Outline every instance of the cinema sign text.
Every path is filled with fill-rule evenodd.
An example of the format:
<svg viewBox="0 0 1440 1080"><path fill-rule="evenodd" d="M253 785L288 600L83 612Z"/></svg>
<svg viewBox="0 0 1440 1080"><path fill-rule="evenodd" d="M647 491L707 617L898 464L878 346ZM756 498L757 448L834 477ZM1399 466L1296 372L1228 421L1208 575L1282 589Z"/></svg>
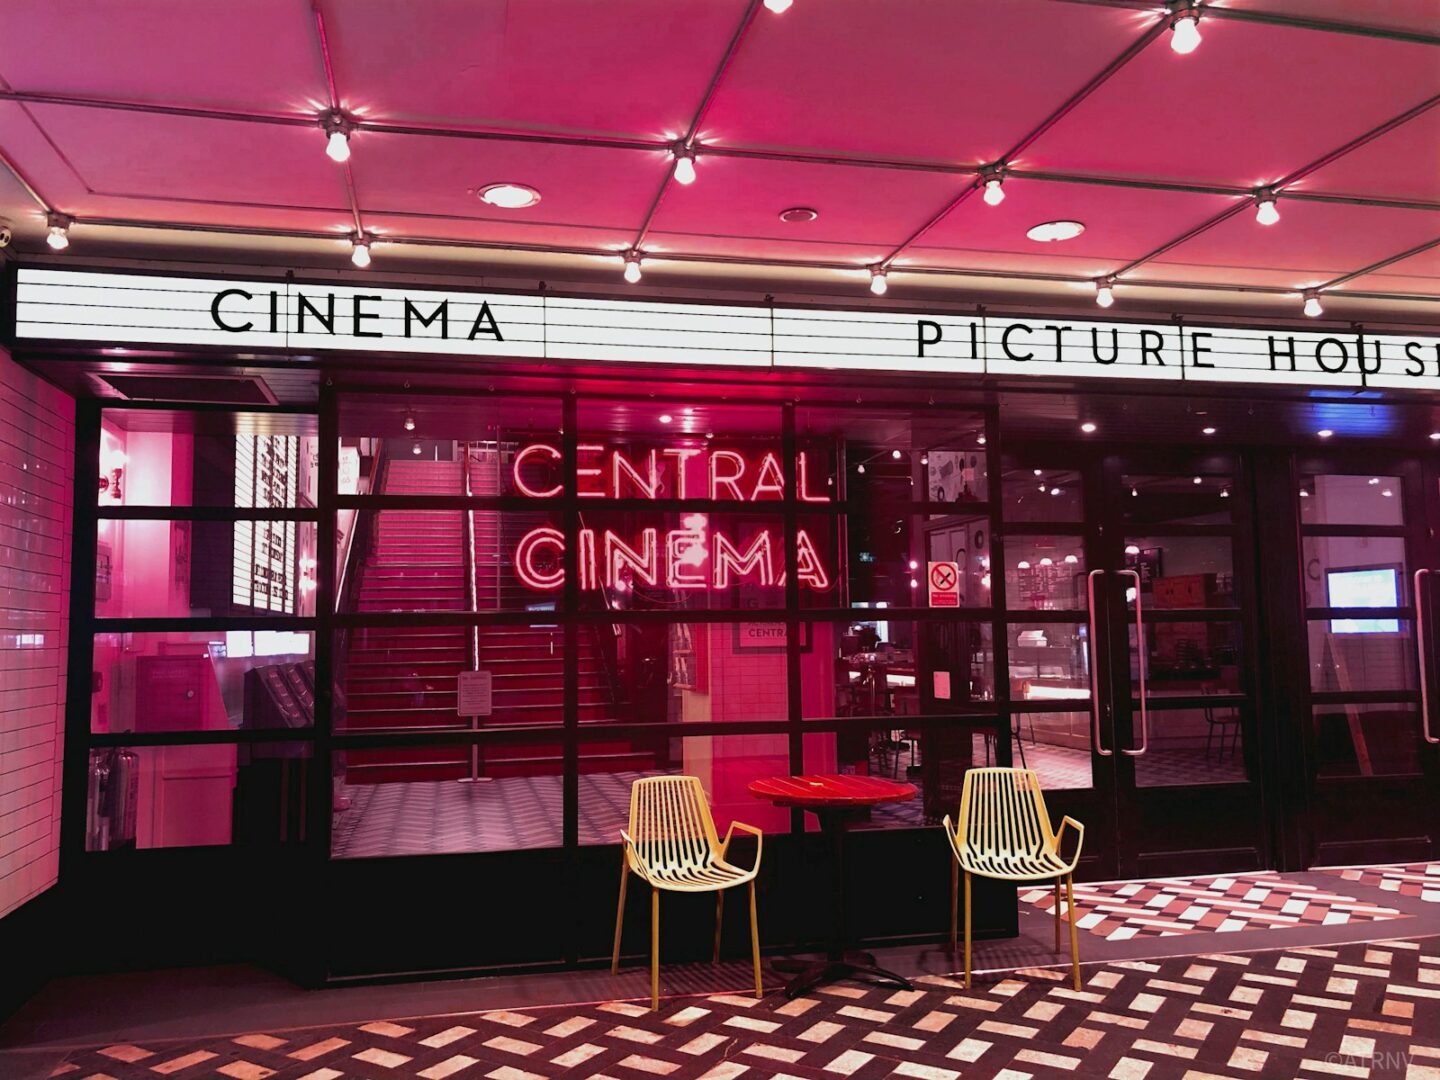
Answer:
<svg viewBox="0 0 1440 1080"><path fill-rule="evenodd" d="M845 370L946 375L1092 377L1182 382L1440 390L1440 337L1326 330L1011 318L861 310L834 310L365 287L22 268L18 271L14 334L18 340L287 350L304 353L386 351L470 357Z"/></svg>

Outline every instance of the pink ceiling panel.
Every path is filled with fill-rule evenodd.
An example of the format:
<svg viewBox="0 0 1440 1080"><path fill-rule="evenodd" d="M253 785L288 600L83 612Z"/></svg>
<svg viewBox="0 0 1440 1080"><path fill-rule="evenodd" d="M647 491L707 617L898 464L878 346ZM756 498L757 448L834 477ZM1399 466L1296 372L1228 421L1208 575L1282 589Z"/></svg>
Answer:
<svg viewBox="0 0 1440 1080"><path fill-rule="evenodd" d="M353 137L351 163L362 208L372 212L398 211L494 220L505 223L567 223L591 227L637 229L669 166L669 154L658 152L360 132ZM472 193L499 181L531 186L540 192L541 202L527 209L501 210L487 205Z"/></svg>
<svg viewBox="0 0 1440 1080"><path fill-rule="evenodd" d="M1418 254L1392 264L1376 272L1359 277L1341 286L1340 290L1394 292L1440 298L1440 245Z"/></svg>
<svg viewBox="0 0 1440 1080"><path fill-rule="evenodd" d="M669 185L654 222L655 229L674 233L827 243L861 243L883 247L895 247L970 179L953 174L702 156L697 161L697 180L689 186ZM815 221L791 224L779 220L780 212L793 207L811 208L819 214Z"/></svg>
<svg viewBox="0 0 1440 1080"><path fill-rule="evenodd" d="M1406 250L1427 239L1440 236L1440 213L1309 202L1281 201L1281 221L1268 227L1257 223L1254 214L1246 210L1164 255L1163 259L1142 268L1142 274L1164 276L1158 268L1170 263L1214 267L1213 281L1229 282L1228 270L1233 269L1248 281L1247 268L1288 273L1294 282L1310 284L1347 273Z"/></svg>
<svg viewBox="0 0 1440 1080"><path fill-rule="evenodd" d="M1209 0L1213 6L1246 11L1429 34L1440 34L1440 4L1435 0L1325 0Z"/></svg>
<svg viewBox="0 0 1440 1080"><path fill-rule="evenodd" d="M1163 35L1036 143L1018 163L1024 166L1105 175L1138 176L1251 186L1273 182L1419 103L1436 89L1437 50L1430 46L1214 19L1202 23L1203 42L1191 55L1176 55Z"/></svg>
<svg viewBox="0 0 1440 1080"><path fill-rule="evenodd" d="M522 3L477 3L472 0L370 0L363 4L329 4L327 26L333 50L337 82L345 106L364 116L387 119L668 138L683 136L746 6L744 0L630 0L622 5L581 0L526 0Z"/></svg>
<svg viewBox="0 0 1440 1080"><path fill-rule="evenodd" d="M896 262L896 270L903 270L906 265L967 271L987 271L1083 278L1092 278L1101 276L1115 269L1115 261L1076 254L1040 253L1021 251L998 251L958 247L936 248L917 246L907 250L907 254Z"/></svg>
<svg viewBox="0 0 1440 1080"><path fill-rule="evenodd" d="M645 250L657 256L690 254L740 259L774 260L827 265L844 264L861 268L880 261L890 252L892 246L881 243L837 240L833 241L778 238L772 237L757 239L736 235L653 231L646 237Z"/></svg>
<svg viewBox="0 0 1440 1080"><path fill-rule="evenodd" d="M52 92L157 103L287 112L321 107L326 101L324 69L307 0L246 0L242 3L135 0L98 4L93 0L5 0L4 32L0 32L0 73L13 89Z"/></svg>
<svg viewBox="0 0 1440 1080"><path fill-rule="evenodd" d="M1026 180L1015 176L1004 184L1005 200L992 208L975 194L938 224L920 242L928 249L953 249L958 252L989 251L1019 255L1030 261L1051 257L1080 258L1106 272L1146 254L1231 205L1232 197ZM1033 225L1056 220L1077 220L1086 226L1085 232L1071 241L1042 243L1028 239L1026 233Z"/></svg>
<svg viewBox="0 0 1440 1080"><path fill-rule="evenodd" d="M343 168L326 158L324 136L317 128L207 120L59 106L31 106L37 118L87 187L95 193L305 207L346 206Z"/></svg>
<svg viewBox="0 0 1440 1080"><path fill-rule="evenodd" d="M83 197L72 210L82 221L87 218L106 218L137 221L155 221L188 225L205 225L264 230L294 230L300 232L333 232L342 239L354 231L353 216L342 198L335 206L311 208L182 201L170 199L141 199L99 194L91 194Z"/></svg>
<svg viewBox="0 0 1440 1080"><path fill-rule="evenodd" d="M1294 190L1366 195L1402 199L1440 202L1440 107L1435 107L1317 171L1294 186ZM1440 86L1440 70L1437 70L1437 86Z"/></svg>
<svg viewBox="0 0 1440 1080"><path fill-rule="evenodd" d="M1180 263L1155 261L1145 264L1120 279L1130 280L1172 282L1239 287L1257 287L1299 290L1317 285L1333 275L1289 269L1274 269L1262 267Z"/></svg>
<svg viewBox="0 0 1440 1080"><path fill-rule="evenodd" d="M873 0L798 2L780 16L761 9L724 80L700 133L700 139L734 145L816 148L874 156L905 156L973 164L995 160L1128 45L1153 15L1037 0L925 0L907 3L878 3Z"/></svg>
<svg viewBox="0 0 1440 1080"><path fill-rule="evenodd" d="M64 211L85 194L85 185L45 136L25 107L13 102L0 101L0 148L11 163L50 205ZM0 214L13 214L21 207L26 214L36 209L36 203L28 195L17 202L8 201L0 206ZM8 171L0 166L0 172Z"/></svg>
<svg viewBox="0 0 1440 1080"><path fill-rule="evenodd" d="M366 228L382 238L388 235L401 237L449 240L520 246L551 247L582 251L623 250L634 240L634 229L563 223L529 222L479 218L429 217L422 215L366 212L363 217Z"/></svg>

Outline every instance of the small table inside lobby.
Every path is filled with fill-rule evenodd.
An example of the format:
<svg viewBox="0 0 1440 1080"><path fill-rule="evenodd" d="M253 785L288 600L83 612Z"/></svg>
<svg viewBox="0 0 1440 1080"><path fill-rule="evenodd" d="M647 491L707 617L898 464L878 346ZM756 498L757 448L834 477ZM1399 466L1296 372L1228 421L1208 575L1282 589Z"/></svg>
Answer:
<svg viewBox="0 0 1440 1080"><path fill-rule="evenodd" d="M910 983L899 975L878 967L869 953L845 951L846 919L844 857L845 818L851 813L885 803L904 802L913 799L918 791L914 785L859 775L802 775L761 778L747 785L751 794L780 806L807 810L815 815L831 846L830 888L832 903L831 941L823 961L776 961L776 969L794 976L786 984L786 996L791 999L823 983L856 977L911 990Z"/></svg>

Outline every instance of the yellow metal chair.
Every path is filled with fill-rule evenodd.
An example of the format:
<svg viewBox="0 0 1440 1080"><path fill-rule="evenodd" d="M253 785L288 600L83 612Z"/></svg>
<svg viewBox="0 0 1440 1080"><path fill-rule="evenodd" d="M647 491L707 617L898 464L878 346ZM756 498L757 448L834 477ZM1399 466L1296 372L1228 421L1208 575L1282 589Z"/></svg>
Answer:
<svg viewBox="0 0 1440 1080"><path fill-rule="evenodd" d="M1073 872L1083 844L1084 826L1067 815L1061 821L1059 830L1053 832L1037 776L1031 769L997 768L971 768L965 776L957 825L953 830L948 815L943 825L954 855L952 874L951 950L957 946L959 874L964 871L964 979L967 989L971 983L971 875L1014 881L1039 881L1055 879L1055 949L1061 950L1061 881L1065 884L1075 990L1081 989L1076 918L1073 894ZM1078 833L1074 851L1068 861L1060 851L1065 828L1071 827Z"/></svg>
<svg viewBox="0 0 1440 1080"><path fill-rule="evenodd" d="M763 833L757 828L732 820L723 841L719 840L700 779L692 776L663 776L638 779L632 784L629 829L620 831L623 842L622 864L611 973L618 972L628 875L634 873L651 886L651 1008L658 1008L659 962L659 892L717 892L714 960L720 956L724 890L748 884L752 951L756 998L763 996L754 882L761 860ZM755 864L747 870L734 866L726 860L729 844L736 829L756 836Z"/></svg>

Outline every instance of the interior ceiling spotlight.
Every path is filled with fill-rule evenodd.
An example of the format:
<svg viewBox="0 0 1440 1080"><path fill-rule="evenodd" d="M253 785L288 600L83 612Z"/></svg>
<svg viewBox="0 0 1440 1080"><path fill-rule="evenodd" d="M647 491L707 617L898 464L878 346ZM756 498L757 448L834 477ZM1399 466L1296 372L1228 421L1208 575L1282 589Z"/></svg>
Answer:
<svg viewBox="0 0 1440 1080"><path fill-rule="evenodd" d="M807 207L793 207L782 211L779 215L781 221L789 224L806 223L812 222L818 218L818 213L815 209Z"/></svg>
<svg viewBox="0 0 1440 1080"><path fill-rule="evenodd" d="M885 295L888 289L887 277L887 273L884 268L876 267L871 269L870 274L870 290L874 295L881 296Z"/></svg>
<svg viewBox="0 0 1440 1080"><path fill-rule="evenodd" d="M1096 294L1096 303L1103 308L1109 308L1114 304L1113 285L1113 278L1106 277L1099 279L1095 282Z"/></svg>
<svg viewBox="0 0 1440 1080"><path fill-rule="evenodd" d="M663 413L659 415L658 419L661 424L669 424L673 422L673 415L668 413Z"/></svg>
<svg viewBox="0 0 1440 1080"><path fill-rule="evenodd" d="M632 250L624 255L624 280L632 284L640 282L642 276L641 257L639 253Z"/></svg>
<svg viewBox="0 0 1440 1080"><path fill-rule="evenodd" d="M413 415L408 414L404 417L403 424L404 430L408 432L413 432L416 426L416 422Z"/></svg>
<svg viewBox="0 0 1440 1080"><path fill-rule="evenodd" d="M51 212L47 217L48 233L46 240L47 245L55 251L65 251L69 246L68 229L74 220L65 215Z"/></svg>
<svg viewBox="0 0 1440 1080"><path fill-rule="evenodd" d="M1280 218L1274 191L1269 188L1262 188L1255 194L1256 208L1256 221L1263 225L1272 225L1278 222Z"/></svg>
<svg viewBox="0 0 1440 1080"><path fill-rule="evenodd" d="M1088 434L1094 433L1097 429L1097 423L1087 421L1081 424L1080 429L1083 433Z"/></svg>
<svg viewBox="0 0 1440 1080"><path fill-rule="evenodd" d="M334 162L343 163L349 160L351 151L349 141L352 125L339 110L333 110L322 116L320 123L327 136L326 153Z"/></svg>
<svg viewBox="0 0 1440 1080"><path fill-rule="evenodd" d="M1181 0L1173 5L1170 19L1171 39L1171 49L1178 54L1185 55L1194 51L1201 42L1201 35L1198 29L1200 13L1191 0Z"/></svg>
<svg viewBox="0 0 1440 1080"><path fill-rule="evenodd" d="M1003 187L1003 176L1001 170L998 166L991 166L981 170L980 177L983 184L983 198L986 204L992 206L998 206L1005 198Z"/></svg>
<svg viewBox="0 0 1440 1080"><path fill-rule="evenodd" d="M422 445L417 440L412 447L412 454L418 456L422 453Z"/></svg>
<svg viewBox="0 0 1440 1080"><path fill-rule="evenodd" d="M1307 317L1317 317L1323 314L1324 309L1319 298L1319 293L1317 289L1308 289L1302 294L1304 299L1303 312Z"/></svg>
<svg viewBox="0 0 1440 1080"><path fill-rule="evenodd" d="M675 161L673 175L676 182L682 185L691 185L696 178L695 160L693 151L681 144L676 145L673 154Z"/></svg>
<svg viewBox="0 0 1440 1080"><path fill-rule="evenodd" d="M364 233L357 233L352 238L352 249L351 260L354 266L361 269L368 268L371 264L370 240Z"/></svg>
<svg viewBox="0 0 1440 1080"><path fill-rule="evenodd" d="M1214 435L1217 429L1212 426L1207 426L1202 429L1202 434L1208 436Z"/></svg>
<svg viewBox="0 0 1440 1080"><path fill-rule="evenodd" d="M1038 224L1030 228L1026 234L1030 240L1043 243L1052 242L1060 242L1076 238L1084 232L1085 228L1084 224L1078 221L1068 220L1059 220Z"/></svg>
<svg viewBox="0 0 1440 1080"><path fill-rule="evenodd" d="M477 193L480 200L491 206L507 209L521 209L536 205L541 199L540 193L535 189L526 185L510 182L497 182L484 187Z"/></svg>
<svg viewBox="0 0 1440 1080"><path fill-rule="evenodd" d="M1440 431L1436 431L1429 434L1428 438L1432 441L1440 442Z"/></svg>
<svg viewBox="0 0 1440 1080"><path fill-rule="evenodd" d="M764 6L773 13L780 14L786 11L792 6L793 0L764 0Z"/></svg>
<svg viewBox="0 0 1440 1080"><path fill-rule="evenodd" d="M1330 439L1334 434L1333 430L1329 429L1321 429L1315 434L1322 439Z"/></svg>

